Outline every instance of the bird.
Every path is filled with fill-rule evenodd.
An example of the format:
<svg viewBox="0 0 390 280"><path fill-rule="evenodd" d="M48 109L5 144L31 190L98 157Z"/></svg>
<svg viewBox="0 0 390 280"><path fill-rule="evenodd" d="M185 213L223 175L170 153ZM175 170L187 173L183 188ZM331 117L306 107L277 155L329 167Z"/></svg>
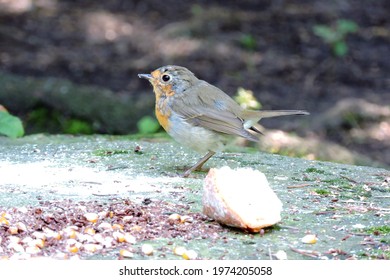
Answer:
<svg viewBox="0 0 390 280"><path fill-rule="evenodd" d="M203 165L217 152L223 151L231 136L239 136L253 142L259 142L259 137L262 133L255 125L263 118L292 115L309 115L308 111L300 110L251 110L243 108L227 94L217 87L203 80L197 78L191 71L184 67L175 65L161 66L149 74L138 74L138 77L148 80L152 84L155 97L155 114L159 123L170 136L180 144L205 155L195 164L184 172L183 177L187 177L194 171L200 171Z"/></svg>

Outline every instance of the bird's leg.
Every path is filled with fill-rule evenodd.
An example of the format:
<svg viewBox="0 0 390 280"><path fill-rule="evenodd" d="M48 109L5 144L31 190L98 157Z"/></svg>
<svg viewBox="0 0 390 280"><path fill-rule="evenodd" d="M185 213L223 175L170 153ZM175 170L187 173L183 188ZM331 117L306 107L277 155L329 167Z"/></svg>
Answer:
<svg viewBox="0 0 390 280"><path fill-rule="evenodd" d="M187 177L191 174L190 173L196 170L201 170L202 166L216 153L212 151L209 151L206 155L199 160L196 164L184 172L183 177Z"/></svg>

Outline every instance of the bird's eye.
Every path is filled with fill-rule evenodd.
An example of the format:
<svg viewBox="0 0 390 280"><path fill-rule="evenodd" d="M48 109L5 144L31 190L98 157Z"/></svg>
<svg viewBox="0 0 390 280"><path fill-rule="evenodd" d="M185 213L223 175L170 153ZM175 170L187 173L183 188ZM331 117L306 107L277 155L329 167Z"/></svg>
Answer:
<svg viewBox="0 0 390 280"><path fill-rule="evenodd" d="M164 82L168 82L171 78L171 76L166 74L165 73L162 77L162 79Z"/></svg>

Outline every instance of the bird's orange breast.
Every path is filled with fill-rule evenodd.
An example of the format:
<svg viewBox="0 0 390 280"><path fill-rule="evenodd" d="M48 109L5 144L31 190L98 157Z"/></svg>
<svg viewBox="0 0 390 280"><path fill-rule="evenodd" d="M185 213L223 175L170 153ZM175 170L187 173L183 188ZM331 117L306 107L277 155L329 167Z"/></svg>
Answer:
<svg viewBox="0 0 390 280"><path fill-rule="evenodd" d="M169 117L171 116L171 112L169 106L167 105L169 98L172 98L175 93L172 88L172 85L169 84L165 85L159 81L160 72L161 71L157 70L151 73L154 79L151 82L153 86L153 90L155 94L156 101L155 110L155 114L159 123L165 129L168 133L170 129Z"/></svg>
<svg viewBox="0 0 390 280"><path fill-rule="evenodd" d="M165 131L169 132L170 126L169 119L170 113L164 112L160 109L159 109L157 104L156 103L155 114L156 116L158 121L162 127L163 127Z"/></svg>

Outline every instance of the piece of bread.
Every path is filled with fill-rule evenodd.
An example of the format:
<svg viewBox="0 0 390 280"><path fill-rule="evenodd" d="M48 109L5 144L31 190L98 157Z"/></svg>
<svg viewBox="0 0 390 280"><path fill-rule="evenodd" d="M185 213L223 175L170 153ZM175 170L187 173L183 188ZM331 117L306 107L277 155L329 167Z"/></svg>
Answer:
<svg viewBox="0 0 390 280"><path fill-rule="evenodd" d="M281 220L282 203L270 187L264 174L259 171L248 168L244 168L233 170L228 167L223 167L219 169L211 169L205 179L203 194L203 213L222 224L243 229L252 232L258 232L263 228L275 224Z"/></svg>

